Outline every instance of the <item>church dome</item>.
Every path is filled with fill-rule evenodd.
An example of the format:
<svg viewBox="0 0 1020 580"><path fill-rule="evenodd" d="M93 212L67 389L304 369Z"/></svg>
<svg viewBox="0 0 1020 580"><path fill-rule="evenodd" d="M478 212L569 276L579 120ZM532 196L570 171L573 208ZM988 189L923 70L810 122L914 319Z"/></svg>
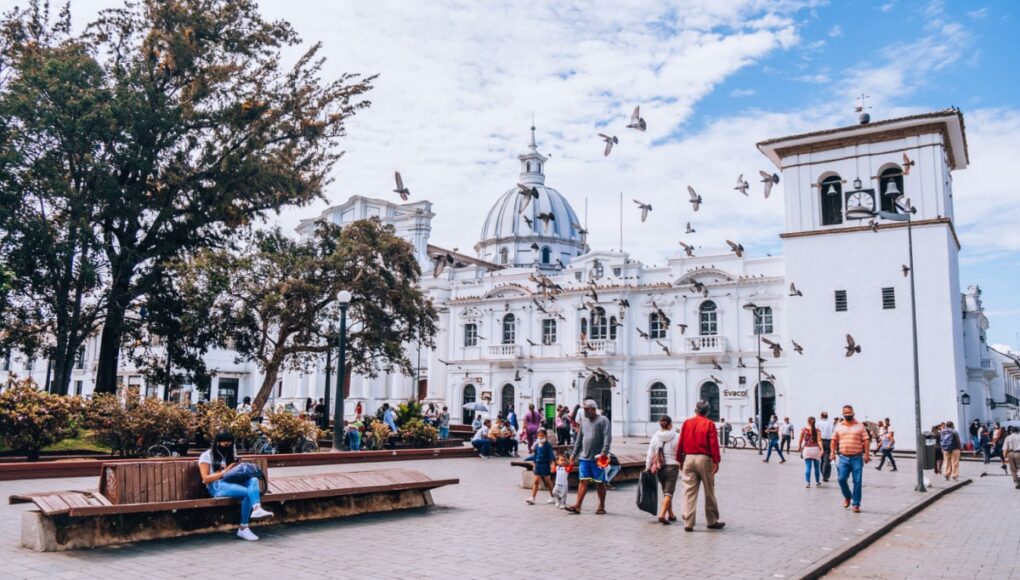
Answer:
<svg viewBox="0 0 1020 580"><path fill-rule="evenodd" d="M579 219L567 199L558 191L545 185L544 163L548 160L538 151L532 126L530 144L525 152L518 157L522 168L517 182L536 191L539 197L528 199L516 185L499 196L483 222L480 241L475 247L480 259L503 265L558 267L557 260L562 264L568 263L571 258L587 252L586 234L581 233ZM527 205L522 212L520 207L527 201Z"/></svg>

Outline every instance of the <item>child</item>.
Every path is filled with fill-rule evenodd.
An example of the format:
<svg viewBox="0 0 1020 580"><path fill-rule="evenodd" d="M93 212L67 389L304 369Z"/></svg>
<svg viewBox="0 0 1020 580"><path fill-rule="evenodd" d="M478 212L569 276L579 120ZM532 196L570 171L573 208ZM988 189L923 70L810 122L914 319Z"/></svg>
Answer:
<svg viewBox="0 0 1020 580"><path fill-rule="evenodd" d="M556 471L555 484L553 488L552 494L556 502L556 509L564 509L567 504L568 489L569 485L568 481L570 470L566 457L561 452L556 459Z"/></svg>
<svg viewBox="0 0 1020 580"><path fill-rule="evenodd" d="M533 455L526 459L534 462L534 481L532 487L531 496L525 500L529 505L533 505L537 494L540 482L544 483L545 487L550 493L550 498L546 503L554 503L556 499L552 496L551 467L554 457L554 453L552 445L548 442L546 429L540 427L537 432Z"/></svg>

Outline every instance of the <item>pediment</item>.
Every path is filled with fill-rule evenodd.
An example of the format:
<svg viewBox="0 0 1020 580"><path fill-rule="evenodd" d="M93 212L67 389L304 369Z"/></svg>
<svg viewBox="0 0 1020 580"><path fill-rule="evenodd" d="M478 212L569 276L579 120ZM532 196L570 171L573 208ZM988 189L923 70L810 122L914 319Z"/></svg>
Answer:
<svg viewBox="0 0 1020 580"><path fill-rule="evenodd" d="M718 268L706 267L701 267L689 271L685 273L675 281L675 285L680 285L689 284L695 281L708 285L735 281L737 279L731 274Z"/></svg>
<svg viewBox="0 0 1020 580"><path fill-rule="evenodd" d="M488 291L485 295L486 298L510 298L529 297L535 293L527 288L517 283L508 283L498 285Z"/></svg>

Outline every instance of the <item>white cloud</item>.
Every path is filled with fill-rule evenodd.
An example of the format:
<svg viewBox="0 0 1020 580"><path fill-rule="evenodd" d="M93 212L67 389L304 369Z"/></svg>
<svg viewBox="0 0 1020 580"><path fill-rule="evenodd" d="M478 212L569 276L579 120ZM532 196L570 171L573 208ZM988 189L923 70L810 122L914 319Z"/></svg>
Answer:
<svg viewBox="0 0 1020 580"><path fill-rule="evenodd" d="M843 31L841 25L835 25L829 30L828 34L830 37L837 38L843 36Z"/></svg>
<svg viewBox="0 0 1020 580"><path fill-rule="evenodd" d="M735 89L730 92L731 97L739 98L750 97L756 95L757 91L753 89Z"/></svg>
<svg viewBox="0 0 1020 580"><path fill-rule="evenodd" d="M969 11L966 13L968 17L975 19L983 19L988 16L989 10L987 7L983 7L977 10Z"/></svg>

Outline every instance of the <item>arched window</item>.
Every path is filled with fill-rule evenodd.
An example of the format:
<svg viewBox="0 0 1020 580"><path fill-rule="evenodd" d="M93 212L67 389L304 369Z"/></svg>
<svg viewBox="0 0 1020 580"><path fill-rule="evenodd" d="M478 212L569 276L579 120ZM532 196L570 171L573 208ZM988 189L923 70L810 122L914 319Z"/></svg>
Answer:
<svg viewBox="0 0 1020 580"><path fill-rule="evenodd" d="M718 331L717 308L715 303L709 300L702 303L699 308L700 320L700 335L705 336L717 335Z"/></svg>
<svg viewBox="0 0 1020 580"><path fill-rule="evenodd" d="M656 382L651 387L649 391L649 421L652 422L658 421L661 416L668 414L668 396L666 388L664 384L660 382Z"/></svg>
<svg viewBox="0 0 1020 580"><path fill-rule="evenodd" d="M463 404L466 405L476 402L476 390L473 384L464 385L463 396ZM475 411L464 408L462 415L462 422L465 424L471 424L475 413Z"/></svg>
<svg viewBox="0 0 1020 580"><path fill-rule="evenodd" d="M508 262L508 258L509 252L507 248L502 248L500 251L500 263L503 264L507 264Z"/></svg>
<svg viewBox="0 0 1020 580"><path fill-rule="evenodd" d="M843 203L842 180L838 175L832 175L822 180L819 185L822 216L822 225L834 225L843 223Z"/></svg>
<svg viewBox="0 0 1020 580"><path fill-rule="evenodd" d="M501 408L500 412L502 416L506 416L515 406L515 392L513 384L505 384L502 389L501 396Z"/></svg>
<svg viewBox="0 0 1020 580"><path fill-rule="evenodd" d="M656 312L654 312L649 315L649 328L648 333L651 339L659 339L666 338L667 332L665 320Z"/></svg>
<svg viewBox="0 0 1020 580"><path fill-rule="evenodd" d="M543 264L549 264L551 261L551 254L552 252L550 247L547 246L542 248L541 255L541 259Z"/></svg>
<svg viewBox="0 0 1020 580"><path fill-rule="evenodd" d="M881 211L896 213L898 211L896 207L896 198L904 194L903 176L902 171L898 166L893 166L884 170L880 173L879 186L879 190L878 194L881 201Z"/></svg>
<svg viewBox="0 0 1020 580"><path fill-rule="evenodd" d="M555 386L547 382L542 388L542 400L550 399L555 400L556 396L556 391Z"/></svg>
<svg viewBox="0 0 1020 580"><path fill-rule="evenodd" d="M508 314L503 318L502 331L502 344L515 344L515 316L512 314Z"/></svg>
<svg viewBox="0 0 1020 580"><path fill-rule="evenodd" d="M774 385L768 381L762 381L759 385L761 390L759 414L763 425L767 423L775 412L776 406L776 395ZM758 387L755 388L755 406L758 407L759 400L758 391Z"/></svg>
<svg viewBox="0 0 1020 580"><path fill-rule="evenodd" d="M610 340L615 340L617 337L617 324L618 326L617 320L615 316L609 318L609 336Z"/></svg>
<svg viewBox="0 0 1020 580"><path fill-rule="evenodd" d="M588 334L588 322L587 318L580 318L580 333L582 336L582 338L587 338Z"/></svg>
<svg viewBox="0 0 1020 580"><path fill-rule="evenodd" d="M773 314L772 307L758 307L752 315L754 318L754 335L773 334Z"/></svg>
<svg viewBox="0 0 1020 580"><path fill-rule="evenodd" d="M526 172L531 172L531 166L530 162L526 162Z"/></svg>
<svg viewBox="0 0 1020 580"><path fill-rule="evenodd" d="M597 307L592 309L591 315L590 338L594 340L602 340L607 338L608 334L608 321L605 310L601 307Z"/></svg>
<svg viewBox="0 0 1020 580"><path fill-rule="evenodd" d="M719 389L716 383L710 381L703 384L700 389L699 399L709 402L709 412L707 417L715 422L719 421L720 409Z"/></svg>

